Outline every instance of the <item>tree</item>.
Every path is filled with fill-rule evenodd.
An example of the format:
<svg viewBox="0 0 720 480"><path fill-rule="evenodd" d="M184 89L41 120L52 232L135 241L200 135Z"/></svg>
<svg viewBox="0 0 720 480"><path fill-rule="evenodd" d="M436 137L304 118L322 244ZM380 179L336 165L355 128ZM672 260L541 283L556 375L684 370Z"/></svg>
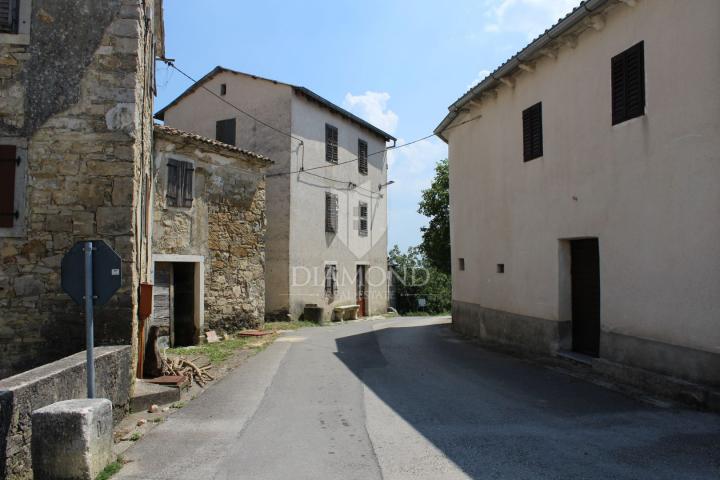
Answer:
<svg viewBox="0 0 720 480"><path fill-rule="evenodd" d="M449 213L449 170L448 159L443 159L436 165L434 178L430 188L423 190L418 212L430 218L429 225L422 228L422 242L419 247L429 263L437 269L449 275L451 268Z"/></svg>
<svg viewBox="0 0 720 480"><path fill-rule="evenodd" d="M393 283L395 291L397 309L402 314L421 310L426 313L435 314L449 312L451 303L451 285L449 275L440 271L431 265L418 247L409 247L406 253L402 253L396 244L389 253L389 258L393 271ZM418 300L422 298L426 301L425 307L420 307Z"/></svg>

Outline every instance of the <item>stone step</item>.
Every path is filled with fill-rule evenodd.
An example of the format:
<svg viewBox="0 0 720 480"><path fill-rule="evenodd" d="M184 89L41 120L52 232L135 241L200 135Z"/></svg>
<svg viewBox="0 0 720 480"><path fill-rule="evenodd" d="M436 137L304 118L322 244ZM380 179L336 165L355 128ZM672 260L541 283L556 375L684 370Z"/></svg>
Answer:
<svg viewBox="0 0 720 480"><path fill-rule="evenodd" d="M138 379L135 384L134 392L130 400L130 404L131 412L136 412L145 411L154 404L159 405L167 404L179 401L181 398L181 392L180 388L173 386L167 386L154 384Z"/></svg>

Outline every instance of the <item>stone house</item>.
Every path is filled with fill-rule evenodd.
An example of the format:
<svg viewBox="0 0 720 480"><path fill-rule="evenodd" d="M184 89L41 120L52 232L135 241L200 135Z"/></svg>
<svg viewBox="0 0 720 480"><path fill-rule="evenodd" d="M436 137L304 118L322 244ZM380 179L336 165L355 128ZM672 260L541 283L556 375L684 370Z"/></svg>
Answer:
<svg viewBox="0 0 720 480"><path fill-rule="evenodd" d="M97 344L135 344L139 284L150 281L151 264L150 237L147 220L151 187L152 124L154 56L163 56L162 0L0 0L0 311L0 378L64 357L85 348L84 321L80 310L60 289L60 258L77 240L104 239L122 256L122 287L108 305L96 309L95 322Z"/></svg>
<svg viewBox="0 0 720 480"><path fill-rule="evenodd" d="M268 156L275 162L267 171L267 197L266 310L268 318L300 318L307 303L323 307L325 320L331 318L335 306L359 304L361 315L384 314L387 308L387 173L386 142L396 139L306 88L217 67L156 114L169 126L192 132Z"/></svg>
<svg viewBox="0 0 720 480"><path fill-rule="evenodd" d="M720 2L709 0L687 2L635 0L587 0L456 101L435 132L449 144L451 230L453 265L453 325L459 331L520 349L570 356L597 367L629 372L638 379L647 373L707 385L720 385L720 223L718 217L720 202L720 97L716 92L720 81Z"/></svg>
<svg viewBox="0 0 720 480"><path fill-rule="evenodd" d="M155 125L153 241L153 314L150 324L159 326L170 345L188 345L196 343L206 328L230 331L262 324L264 317L265 281L264 277L265 229L265 170L272 162L265 157L204 137L164 126Z"/></svg>

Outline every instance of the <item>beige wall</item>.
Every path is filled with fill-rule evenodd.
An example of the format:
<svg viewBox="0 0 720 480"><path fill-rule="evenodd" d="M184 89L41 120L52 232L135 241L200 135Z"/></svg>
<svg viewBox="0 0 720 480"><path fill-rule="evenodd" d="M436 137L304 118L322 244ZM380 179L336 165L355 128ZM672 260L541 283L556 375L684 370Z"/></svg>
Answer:
<svg viewBox="0 0 720 480"><path fill-rule="evenodd" d="M291 176L291 212L290 259L291 277L290 313L297 318L306 303L314 303L326 307L326 318L330 317L331 306L356 304L355 272L357 264L369 265L368 314L381 314L387 311L386 265L387 261L387 189L378 190L378 186L387 182L386 153L368 157L368 175L360 175L356 161L359 138L367 141L369 154L383 150L386 146L383 139L328 109L310 101L302 95L295 94L292 104L293 134L303 139L305 147L304 168L326 167ZM349 162L344 165L331 166L325 159L325 123L338 127L338 163ZM327 191L338 195L338 233L325 233L325 197ZM334 298L326 298L324 291L324 268L326 262L337 263L340 286ZM369 213L368 237L361 237L357 229L357 210L360 201L368 203ZM307 276L296 267L309 268L318 279L307 282ZM356 184L358 188L348 187L348 181ZM293 164L293 171L299 170L298 165Z"/></svg>
<svg viewBox="0 0 720 480"><path fill-rule="evenodd" d="M297 151L290 151L297 148L297 142L284 135L257 123L202 89L198 89L165 113L165 124L183 130L196 133L214 139L216 135L216 121L225 119L236 118L237 128L236 136L237 146L268 157L275 163L268 169L268 174L288 170L291 156L297 156ZM288 176L268 177L266 187L268 200L266 207L267 223L266 242L266 280L268 287L266 294L266 311L271 312L283 309L287 304L289 269L289 224L290 180ZM260 81L240 75L226 72L218 75L205 84L208 89L220 95L220 84L227 84L227 93L223 98L283 132L289 132L291 128L290 113L291 90L289 86L266 81Z"/></svg>
<svg viewBox="0 0 720 480"><path fill-rule="evenodd" d="M518 74L515 88L501 87L495 100L489 96L458 120L482 114L480 119L445 132L449 136L453 265L453 299L515 314L552 320L570 320L561 290L560 238L599 237L601 281L601 330L720 354L720 221L720 97L717 90L720 83L720 2L713 0L674 1L670 0L643 1L634 8L619 4L608 13L604 29L583 32L576 48L562 47L556 59L538 59L535 72ZM645 41L646 115L615 126L611 125L610 58L640 41ZM522 110L542 100L544 157L523 164L522 157ZM457 271L458 257L465 257L466 271ZM495 274L497 263L505 263L505 274Z"/></svg>

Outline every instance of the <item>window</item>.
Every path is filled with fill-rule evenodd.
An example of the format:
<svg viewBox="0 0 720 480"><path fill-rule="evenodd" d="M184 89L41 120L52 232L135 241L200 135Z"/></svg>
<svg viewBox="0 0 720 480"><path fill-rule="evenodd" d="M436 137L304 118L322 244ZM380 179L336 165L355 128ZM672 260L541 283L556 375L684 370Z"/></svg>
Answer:
<svg viewBox="0 0 720 480"><path fill-rule="evenodd" d="M15 188L16 168L18 164L17 148L12 145L0 145L0 228L13 228L16 222L19 218L19 212L15 204Z"/></svg>
<svg viewBox="0 0 720 480"><path fill-rule="evenodd" d="M216 122L216 140L226 144L236 146L236 122L235 117L231 119L223 120Z"/></svg>
<svg viewBox="0 0 720 480"><path fill-rule="evenodd" d="M644 115L645 107L645 83L644 60L644 42L640 42L634 46L615 56L611 59L612 105L612 124L615 125L636 117Z"/></svg>
<svg viewBox="0 0 720 480"><path fill-rule="evenodd" d="M325 266L325 295L333 297L337 291L337 265L329 264Z"/></svg>
<svg viewBox="0 0 720 480"><path fill-rule="evenodd" d="M14 34L18 33L18 22L19 0L0 0L0 33L7 33Z"/></svg>
<svg viewBox="0 0 720 480"><path fill-rule="evenodd" d="M542 112L542 105L539 101L538 103L524 110L522 115L523 125L523 156L524 162L543 156Z"/></svg>
<svg viewBox="0 0 720 480"><path fill-rule="evenodd" d="M505 272L505 265L503 264L497 264L496 271L497 273L502 274Z"/></svg>
<svg viewBox="0 0 720 480"><path fill-rule="evenodd" d="M358 139L358 171L360 174L367 175L368 173L368 144L364 140Z"/></svg>
<svg viewBox="0 0 720 480"><path fill-rule="evenodd" d="M330 124L325 124L326 152L326 161L328 162L338 164L338 129Z"/></svg>
<svg viewBox="0 0 720 480"><path fill-rule="evenodd" d="M337 233L338 229L338 195L326 192L325 203L325 231L331 233Z"/></svg>
<svg viewBox="0 0 720 480"><path fill-rule="evenodd" d="M458 261L458 267L460 271L464 271L465 269L465 259L463 258L459 258Z"/></svg>
<svg viewBox="0 0 720 480"><path fill-rule="evenodd" d="M364 237L368 235L368 204L364 202L359 202L359 225L358 232L359 230L359 235Z"/></svg>
<svg viewBox="0 0 720 480"><path fill-rule="evenodd" d="M170 159L167 164L167 206L192 208L193 198L193 183L194 167L192 163Z"/></svg>
<svg viewBox="0 0 720 480"><path fill-rule="evenodd" d="M227 91L227 85L225 84L221 84L220 89L220 95L222 96L226 95Z"/></svg>

